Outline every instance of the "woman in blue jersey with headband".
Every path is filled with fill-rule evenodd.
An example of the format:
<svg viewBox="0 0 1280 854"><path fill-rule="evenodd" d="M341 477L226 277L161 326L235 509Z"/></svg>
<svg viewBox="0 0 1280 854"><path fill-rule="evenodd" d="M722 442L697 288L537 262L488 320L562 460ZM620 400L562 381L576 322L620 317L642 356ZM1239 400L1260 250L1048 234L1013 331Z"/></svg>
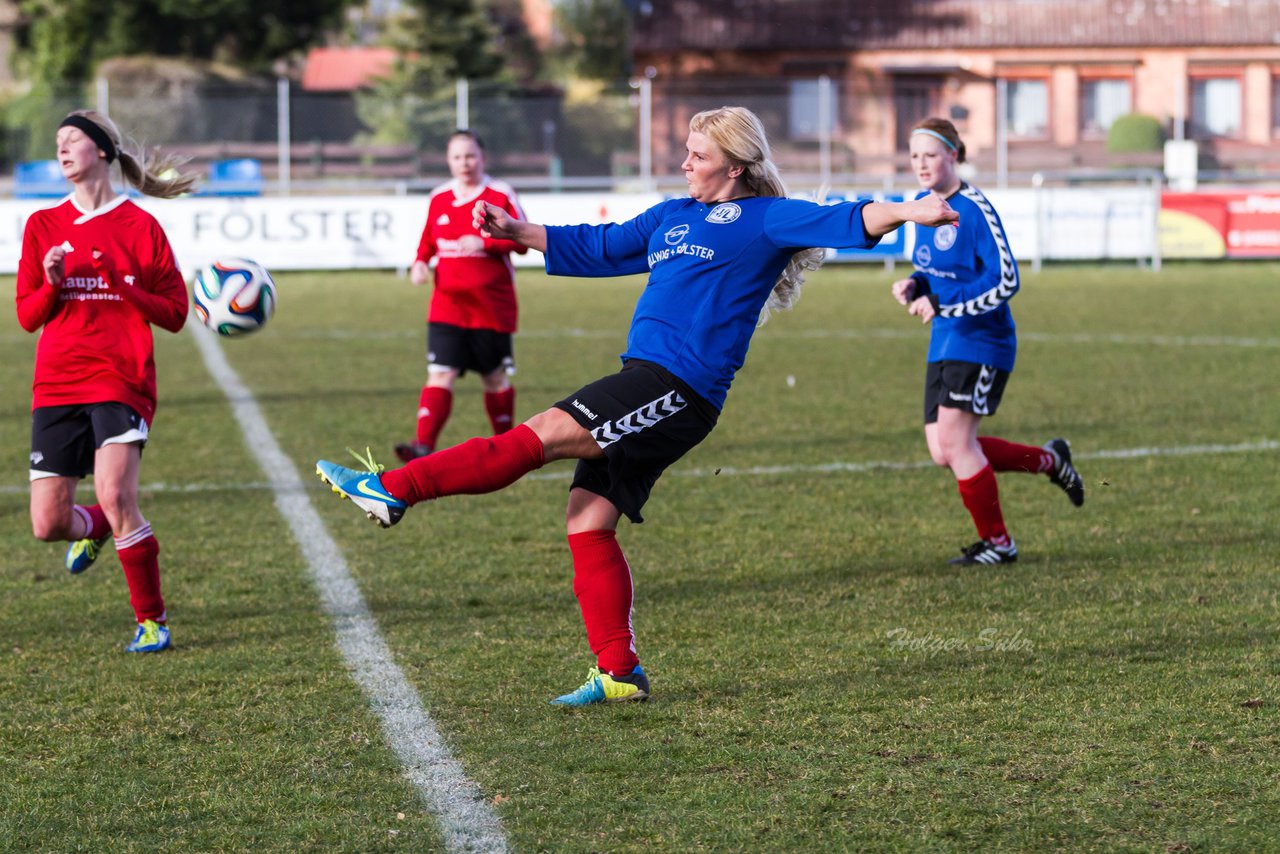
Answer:
<svg viewBox="0 0 1280 854"><path fill-rule="evenodd" d="M1010 563L1017 560L1017 548L1003 521L995 471L1045 473L1079 507L1084 501L1083 482L1073 466L1068 441L1057 437L1040 447L1012 443L1000 438L977 435L982 417L994 415L1015 362L1016 332L1008 302L1020 288L1017 264L1009 248L999 216L981 191L959 179L956 166L965 161L965 147L951 121L928 117L913 129L910 139L911 165L923 190L918 198L945 198L961 217L957 223L917 226L914 253L915 273L892 284L892 295L924 323L932 323L924 395L925 436L934 463L952 470L963 502L976 526L979 540L950 562L961 565Z"/></svg>
<svg viewBox="0 0 1280 854"><path fill-rule="evenodd" d="M552 701L564 706L646 699L650 686L637 655L631 619L633 578L614 533L622 515L639 524L642 508L661 473L711 432L758 323L772 310L789 308L798 296L804 271L820 265L824 247L869 247L907 220L939 227L957 216L940 196L899 203L852 202L829 206L787 198L759 118L742 107L721 107L692 117L683 165L689 197L665 201L622 224L549 226L514 219L497 206L478 201L473 218L485 237L513 240L544 253L548 274L599 277L648 272L649 280L635 308L620 371L581 388L504 435L474 439L384 473L358 472L321 460L316 468L322 479L385 527L395 524L412 504L449 495L493 492L553 460L578 459L566 510L568 541L574 568L574 586L596 662L583 686Z"/></svg>

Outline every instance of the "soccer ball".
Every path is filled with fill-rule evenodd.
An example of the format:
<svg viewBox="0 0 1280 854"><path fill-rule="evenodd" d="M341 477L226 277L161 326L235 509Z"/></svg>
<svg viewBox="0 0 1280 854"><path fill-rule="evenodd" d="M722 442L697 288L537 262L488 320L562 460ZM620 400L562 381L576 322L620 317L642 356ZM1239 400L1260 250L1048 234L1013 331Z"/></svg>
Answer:
<svg viewBox="0 0 1280 854"><path fill-rule="evenodd" d="M263 266L252 260L237 258L215 261L199 269L194 277L193 288L193 303L197 315L203 324L223 336L230 337L244 335L260 329L273 315L277 301L276 287L270 275Z"/></svg>

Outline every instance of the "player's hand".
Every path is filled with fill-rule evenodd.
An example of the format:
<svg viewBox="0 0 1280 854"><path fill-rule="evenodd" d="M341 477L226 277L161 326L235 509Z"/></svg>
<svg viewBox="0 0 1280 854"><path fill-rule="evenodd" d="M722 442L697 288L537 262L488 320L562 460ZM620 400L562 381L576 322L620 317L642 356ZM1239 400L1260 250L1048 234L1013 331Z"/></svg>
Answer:
<svg viewBox="0 0 1280 854"><path fill-rule="evenodd" d="M511 228L513 220L505 210L479 199L473 209L473 226L478 229L484 237L494 239L513 239Z"/></svg>
<svg viewBox="0 0 1280 854"><path fill-rule="evenodd" d="M412 265L409 270L409 277L412 284L416 286L420 286L428 282L430 278L430 269L428 263L417 259Z"/></svg>
<svg viewBox="0 0 1280 854"><path fill-rule="evenodd" d="M929 298L926 296L912 300L908 306L908 314L920 317L922 324L928 324L935 318L936 312Z"/></svg>
<svg viewBox="0 0 1280 854"><path fill-rule="evenodd" d="M911 203L914 207L913 214L910 219L921 225L936 227L950 223L959 223L959 214L940 196L933 192Z"/></svg>
<svg viewBox="0 0 1280 854"><path fill-rule="evenodd" d="M891 291L894 298L902 305L906 306L913 299L916 286L916 280L909 277L897 281L892 284Z"/></svg>
<svg viewBox="0 0 1280 854"><path fill-rule="evenodd" d="M49 249L43 261L43 265L46 281L55 288L60 288L65 278L65 258L67 250L64 245L58 245Z"/></svg>

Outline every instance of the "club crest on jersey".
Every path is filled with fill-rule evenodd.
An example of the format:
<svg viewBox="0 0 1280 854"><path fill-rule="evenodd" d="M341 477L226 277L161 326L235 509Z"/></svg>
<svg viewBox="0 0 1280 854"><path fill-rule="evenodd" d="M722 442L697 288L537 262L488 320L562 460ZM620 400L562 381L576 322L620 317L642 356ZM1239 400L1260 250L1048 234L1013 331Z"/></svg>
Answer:
<svg viewBox="0 0 1280 854"><path fill-rule="evenodd" d="M689 231L689 224L682 224L674 227L667 231L664 237L666 243L673 246L683 242Z"/></svg>
<svg viewBox="0 0 1280 854"><path fill-rule="evenodd" d="M735 203L727 202L718 205L710 211L706 217L706 221L713 224L727 224L732 222L739 218L742 212L740 206Z"/></svg>
<svg viewBox="0 0 1280 854"><path fill-rule="evenodd" d="M952 224L946 224L936 229L934 235L934 246L940 250L944 251L952 247L956 241L957 233L956 227Z"/></svg>
<svg viewBox="0 0 1280 854"><path fill-rule="evenodd" d="M932 262L931 251L927 245L921 245L916 249L915 256L915 262L918 267L928 267Z"/></svg>
<svg viewBox="0 0 1280 854"><path fill-rule="evenodd" d="M441 226L448 225L450 221L448 214L442 214L437 218L436 224Z"/></svg>

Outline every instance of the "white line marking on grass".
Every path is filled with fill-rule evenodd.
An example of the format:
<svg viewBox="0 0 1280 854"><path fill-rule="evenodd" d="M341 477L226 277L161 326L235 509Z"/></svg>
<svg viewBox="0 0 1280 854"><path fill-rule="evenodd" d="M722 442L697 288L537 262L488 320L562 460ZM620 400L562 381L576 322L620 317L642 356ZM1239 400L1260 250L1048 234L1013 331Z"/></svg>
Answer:
<svg viewBox="0 0 1280 854"><path fill-rule="evenodd" d="M1280 349L1280 338L1200 335L1191 336L1120 333L1051 333L1020 330L1018 334L1021 340L1048 344L1131 345L1181 348L1192 347L1215 347ZM777 328L764 333L767 337L784 339L903 340L919 340L928 335L919 329L899 329L889 328L824 330L820 329L796 330ZM324 329L293 332L285 337L296 339L357 340L379 340L422 337L420 331L406 331ZM556 329L530 329L517 333L517 338L529 340L596 339L616 339L621 346L627 335L626 329L598 329L560 328Z"/></svg>
<svg viewBox="0 0 1280 854"><path fill-rule="evenodd" d="M333 624L338 648L382 723L385 738L403 764L407 776L441 824L445 845L450 851L499 852L508 850L499 818L447 748L433 722L387 646L337 546L312 505L295 466L278 445L255 398L228 363L212 332L192 324L195 338L207 369L228 399L251 452L268 478L277 509L287 522L308 565L311 579Z"/></svg>
<svg viewBox="0 0 1280 854"><path fill-rule="evenodd" d="M783 476L795 474L856 474L882 470L915 470L935 467L931 460L896 461L840 462L806 465L759 466L744 468L722 467L718 469L680 468L671 469L663 476L678 477L702 477L718 475L722 477L741 476ZM1280 451L1280 440L1261 440L1256 442L1236 444L1207 444L1165 447L1148 447L1087 452L1073 451L1073 460L1106 459L1135 459L1168 456L1214 455ZM156 483L140 485L140 491L160 493L189 493L211 491L258 491L272 489L279 491L292 490L300 494L310 490L329 489L317 480L315 485L299 483L292 486L257 482L245 482L214 484L174 484ZM563 467L557 471L534 472L522 480L569 480L573 474L573 468ZM0 494L27 494L29 486L0 486Z"/></svg>
<svg viewBox="0 0 1280 854"><path fill-rule="evenodd" d="M665 475L690 477L721 476L759 476L799 474L862 473L880 470L914 470L936 467L931 460L903 461L839 462L809 465L758 466L746 468L724 467L710 470L703 468L671 469ZM1133 459L1164 456L1208 455L1280 451L1280 441L1262 440L1257 442L1233 445L1213 444L1167 447L1152 447L1090 452L1072 452L1072 460L1105 459ZM567 478L572 472L561 475L553 473L537 473L529 475L524 479L542 479Z"/></svg>

